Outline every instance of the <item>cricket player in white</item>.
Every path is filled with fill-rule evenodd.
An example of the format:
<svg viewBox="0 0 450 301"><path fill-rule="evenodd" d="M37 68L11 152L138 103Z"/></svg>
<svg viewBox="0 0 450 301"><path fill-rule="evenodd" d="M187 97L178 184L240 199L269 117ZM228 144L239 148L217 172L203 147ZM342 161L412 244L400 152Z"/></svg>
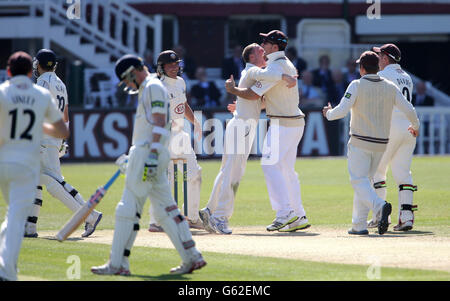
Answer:
<svg viewBox="0 0 450 301"><path fill-rule="evenodd" d="M371 209L378 220L378 233L382 236L389 228L388 218L392 209L391 204L379 197L373 187L373 177L388 143L392 112L395 105L405 114L412 125L407 129L412 135L417 136L419 127L419 121L413 107L393 83L377 75L379 59L377 54L371 51L365 51L356 62L360 64L361 79L352 81L346 91L338 106L332 109L330 104L323 109L324 116L329 120L343 119L351 109L350 132L350 138L348 144L348 167L351 183L355 192L353 206L352 227L347 233L357 235L368 235L367 224L367 216Z"/></svg>
<svg viewBox="0 0 450 301"><path fill-rule="evenodd" d="M64 155L66 151L66 144L61 140L44 134L41 144L41 169L40 182L37 188L36 196L31 213L27 220L25 232L25 237L37 237L38 235L36 226L42 202L42 186L45 186L48 192L54 197L60 201L73 212L76 212L85 202L80 193L68 183L64 179L61 173L60 157ZM58 107L63 114L63 119L68 126L69 121L68 110L68 98L66 86L56 74L55 71L57 67L56 56L52 50L46 49L41 49L36 55L33 61L33 67L35 75L37 78L37 85L48 89L57 102ZM88 217L85 224L85 230L81 236L86 237L90 236L95 230L102 217L101 213L94 210Z"/></svg>
<svg viewBox="0 0 450 301"><path fill-rule="evenodd" d="M416 138L408 133L409 122L405 114L395 107L392 114L391 126L388 144L374 177L374 187L379 197L385 200L387 195L386 180L386 176L389 164L391 167L393 177L399 189L398 195L399 213L398 224L392 228L396 231L407 231L413 229L414 215L413 211L417 209L417 205L413 205L413 192L417 190L417 186L413 185L413 182L410 169L413 155L416 144ZM401 59L401 53L397 46L393 44L386 44L379 48L375 47L373 49L380 57L379 65L380 69L378 75L389 80L395 84L410 103L412 98L413 83L410 77L401 67L398 63ZM368 223L368 228L376 227L378 221L374 219Z"/></svg>
<svg viewBox="0 0 450 301"><path fill-rule="evenodd" d="M194 126L194 130L197 136L201 138L201 126L195 118L192 110L187 102L186 93L186 84L183 78L180 76L182 71L180 65L181 60L177 54L171 50L167 50L160 53L157 60L157 74L168 92L170 103L171 135L169 148L171 159L182 158L187 160L187 181L188 185L187 194L188 198L187 218L190 228L203 229L203 225L199 217L199 210L201 187L202 179L201 174L202 168L198 165L195 153L191 145L190 135L184 131L185 116ZM151 203L149 210L150 218L149 232L160 232L164 230L157 224L153 213L154 209ZM174 185L174 171L173 164L169 164L168 174L171 187Z"/></svg>
<svg viewBox="0 0 450 301"><path fill-rule="evenodd" d="M8 207L6 217L0 228L0 280L17 280L17 262L23 238L25 223L34 200L36 187L39 182L40 166L39 159L40 143L43 132L61 139L69 137L69 131L63 120L62 115L48 90L36 85L31 81L32 69L32 61L31 56L24 52L17 52L9 57L7 70L8 74L12 78L0 85L0 188Z"/></svg>
<svg viewBox="0 0 450 301"><path fill-rule="evenodd" d="M110 260L104 265L90 268L93 273L103 275L130 275L128 258L139 229L139 222L146 199L149 198L153 204L156 221L163 226L164 232L168 235L182 259L182 264L169 272L176 274L182 274L189 273L206 265L200 253L196 248L186 219L182 216L171 194L167 173L170 156L167 146L170 138L169 103L167 91L159 79L150 75L141 58L131 55L125 55L117 61L115 71L120 81L124 82L128 88L138 90L139 96L133 131L132 145L129 151L129 158L126 170L126 182L122 197L116 208L114 233L110 256Z"/></svg>
<svg viewBox="0 0 450 301"><path fill-rule="evenodd" d="M260 70L256 68L250 69L247 76L257 80L251 88L242 89L234 87L234 81L228 79L226 86L228 92L246 99L257 99L264 94L267 115L270 119L271 123L264 141L263 156L261 162L265 177L270 200L273 208L276 212L276 217L272 224L266 227L268 231L291 232L308 228L309 224L302 203L299 179L295 169L298 145L302 137L305 124L303 112L299 108L299 93L298 88L289 88L281 78L282 74L297 76L297 70L284 53L288 39L284 33L278 30L274 30L266 34L260 34L263 38L262 46L268 58L266 70ZM277 76L277 80L268 80L262 76L267 75Z"/></svg>
<svg viewBox="0 0 450 301"><path fill-rule="evenodd" d="M224 153L222 156L222 162L220 171L215 180L209 201L206 207L200 211L200 216L206 230L212 233L227 234L231 234L232 232L228 225L233 212L235 198L239 184L244 174L247 162L255 137L260 114L262 107L261 97L255 100L250 100L238 97L236 101L236 105L232 119L227 123L225 135ZM241 73L238 88L250 88L257 81L247 76L250 69L265 67L266 63L264 55L264 49L256 43L246 46L242 54L243 59L246 64L245 68ZM295 86L297 78L292 78ZM275 79L281 76L275 75Z"/></svg>

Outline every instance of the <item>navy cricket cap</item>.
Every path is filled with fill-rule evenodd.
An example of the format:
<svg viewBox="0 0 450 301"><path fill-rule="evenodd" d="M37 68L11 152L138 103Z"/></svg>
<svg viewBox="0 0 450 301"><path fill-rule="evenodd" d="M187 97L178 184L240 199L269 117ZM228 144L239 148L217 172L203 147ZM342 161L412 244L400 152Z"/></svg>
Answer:
<svg viewBox="0 0 450 301"><path fill-rule="evenodd" d="M144 64L143 60L139 57L135 55L129 54L122 56L116 63L115 67L115 71L116 75L120 81L124 80L127 74L136 68L142 67L145 65Z"/></svg>
<svg viewBox="0 0 450 301"><path fill-rule="evenodd" d="M278 46L286 47L288 42L288 38L287 37L282 31L278 30L273 30L268 33L267 34L263 33L258 34L263 37L263 42L266 41L270 43L280 45Z"/></svg>
<svg viewBox="0 0 450 301"><path fill-rule="evenodd" d="M40 66L47 69L53 69L56 65L57 62L56 55L52 50L48 49L42 49L40 50L39 50L35 57L35 58L39 63Z"/></svg>
<svg viewBox="0 0 450 301"><path fill-rule="evenodd" d="M27 75L32 69L32 60L31 56L27 53L22 51L20 51L13 53L9 58L7 64L10 70L12 76L21 75Z"/></svg>
<svg viewBox="0 0 450 301"><path fill-rule="evenodd" d="M401 58L401 53L398 47L394 44L386 44L380 47L373 47L372 50L377 53L383 53L390 57L391 58L396 62L400 62Z"/></svg>

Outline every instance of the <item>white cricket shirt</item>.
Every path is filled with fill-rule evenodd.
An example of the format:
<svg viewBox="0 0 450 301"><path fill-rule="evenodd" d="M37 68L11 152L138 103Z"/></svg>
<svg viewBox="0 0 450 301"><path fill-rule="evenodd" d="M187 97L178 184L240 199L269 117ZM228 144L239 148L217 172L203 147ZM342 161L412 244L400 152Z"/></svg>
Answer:
<svg viewBox="0 0 450 301"><path fill-rule="evenodd" d="M36 84L49 90L49 91L55 100L58 106L59 110L63 113L65 108L68 104L68 97L66 87L60 78L53 72L47 72L42 74L37 80ZM43 134L43 138L41 142L42 145L51 145L60 148L62 143L62 139L55 138L49 135Z"/></svg>
<svg viewBox="0 0 450 301"><path fill-rule="evenodd" d="M0 85L0 161L14 163L24 165L29 167L38 173L40 168L40 145L43 134L43 127L44 120L50 123L54 123L62 119L62 115L55 101L48 90L34 84L27 76L20 75L14 77Z"/></svg>

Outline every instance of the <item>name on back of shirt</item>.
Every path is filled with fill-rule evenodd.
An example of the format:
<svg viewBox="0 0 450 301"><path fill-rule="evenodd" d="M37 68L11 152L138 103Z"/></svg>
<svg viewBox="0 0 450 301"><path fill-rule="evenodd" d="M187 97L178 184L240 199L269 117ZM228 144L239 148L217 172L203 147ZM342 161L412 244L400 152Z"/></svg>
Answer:
<svg viewBox="0 0 450 301"><path fill-rule="evenodd" d="M398 85L404 85L411 86L411 83L409 79L405 78L397 78L397 81Z"/></svg>
<svg viewBox="0 0 450 301"><path fill-rule="evenodd" d="M35 98L31 96L27 95L15 95L11 97L13 104L22 104L29 105L33 106L35 102Z"/></svg>

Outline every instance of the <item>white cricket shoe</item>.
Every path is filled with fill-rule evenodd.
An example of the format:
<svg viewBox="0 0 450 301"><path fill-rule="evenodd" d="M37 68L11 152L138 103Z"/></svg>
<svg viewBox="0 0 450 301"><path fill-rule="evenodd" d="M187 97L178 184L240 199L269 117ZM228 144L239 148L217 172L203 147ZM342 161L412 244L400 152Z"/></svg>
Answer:
<svg viewBox="0 0 450 301"><path fill-rule="evenodd" d="M195 270L200 269L206 265L207 264L200 253L199 254L196 259L188 263L184 263L181 265L177 267L171 269L170 272L172 274L182 275L183 274L189 274L193 272Z"/></svg>
<svg viewBox="0 0 450 301"><path fill-rule="evenodd" d="M209 221L210 221L210 225L217 233L222 234L232 234L232 230L228 227L228 219L224 217L221 217L217 218L213 216L212 215Z"/></svg>
<svg viewBox="0 0 450 301"><path fill-rule="evenodd" d="M81 237L89 237L95 231L98 224L102 218L102 213L99 213L98 217L94 224L88 223L86 221L85 226L85 233L84 231L81 235Z"/></svg>
<svg viewBox="0 0 450 301"><path fill-rule="evenodd" d="M111 266L109 260L107 263L101 266L97 266L91 267L91 272L98 275L116 275L127 276L131 275L129 269L122 267L118 268Z"/></svg>
<svg viewBox="0 0 450 301"><path fill-rule="evenodd" d="M304 216L278 230L280 232L294 232L298 230L303 230L308 228L311 226L308 222L308 220L306 216Z"/></svg>
<svg viewBox="0 0 450 301"><path fill-rule="evenodd" d="M164 232L163 228L157 224L155 223L151 223L149 226L148 231L151 232Z"/></svg>
<svg viewBox="0 0 450 301"><path fill-rule="evenodd" d="M413 220L408 220L410 221L403 222L405 223L401 222L395 226L393 227L394 231L407 231L412 230L413 226Z"/></svg>
<svg viewBox="0 0 450 301"><path fill-rule="evenodd" d="M194 221L188 219L189 228L195 229L199 229L203 230L204 228L203 222L199 219L194 222Z"/></svg>
<svg viewBox="0 0 450 301"><path fill-rule="evenodd" d="M212 227L210 223L211 215L209 208L205 207L199 211L199 215L202 222L205 230L211 233L216 233L216 230Z"/></svg>
<svg viewBox="0 0 450 301"><path fill-rule="evenodd" d="M280 229L298 220L300 218L299 217L295 215L294 211L290 211L286 216L282 217L276 217L276 219L271 224L266 227L267 231L275 231Z"/></svg>

